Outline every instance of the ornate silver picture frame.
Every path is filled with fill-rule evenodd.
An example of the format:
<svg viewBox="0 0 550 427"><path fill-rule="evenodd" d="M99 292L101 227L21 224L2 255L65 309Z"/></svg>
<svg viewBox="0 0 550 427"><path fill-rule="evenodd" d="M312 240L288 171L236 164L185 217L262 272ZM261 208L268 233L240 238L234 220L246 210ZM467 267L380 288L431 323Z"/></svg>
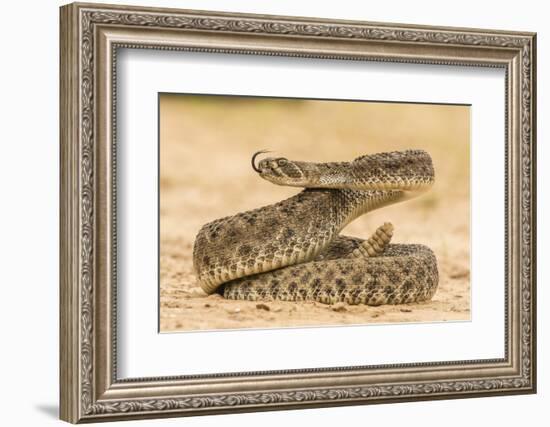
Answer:
<svg viewBox="0 0 550 427"><path fill-rule="evenodd" d="M75 3L61 7L60 118L61 153L60 286L60 418L71 423L301 408L529 393L536 392L536 169L536 35L531 33L329 20ZM117 374L117 337L116 130L117 52L121 49L143 49L272 56L455 66L488 67L504 69L505 128L502 149L505 153L504 196L505 240L504 323L503 358L416 363L351 366L161 377L121 379Z"/></svg>

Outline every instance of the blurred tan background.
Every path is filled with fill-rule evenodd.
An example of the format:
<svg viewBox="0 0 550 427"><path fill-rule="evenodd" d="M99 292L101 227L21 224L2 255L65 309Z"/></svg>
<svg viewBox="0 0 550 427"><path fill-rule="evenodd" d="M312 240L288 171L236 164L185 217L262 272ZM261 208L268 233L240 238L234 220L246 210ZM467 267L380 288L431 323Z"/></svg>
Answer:
<svg viewBox="0 0 550 427"><path fill-rule="evenodd" d="M466 320L470 319L469 235L470 177L469 169L470 109L466 106L306 100L246 97L161 94L160 99L160 328L161 332L202 329L261 328L290 326ZM306 161L349 161L363 154L422 147L432 155L436 173L436 183L431 191L416 199L369 213L350 224L342 233L367 238L382 222L391 221L395 226L393 242L426 244L434 250L438 259L440 278L439 289L431 302L426 303L376 307L362 306L331 307L313 302L304 303L272 302L258 306L255 302L225 300L218 295L206 296L196 282L192 269L192 247L195 236L202 225L217 218L273 203L297 193L300 189L277 186L259 178L250 165L251 154L263 148L274 151L271 155Z"/></svg>

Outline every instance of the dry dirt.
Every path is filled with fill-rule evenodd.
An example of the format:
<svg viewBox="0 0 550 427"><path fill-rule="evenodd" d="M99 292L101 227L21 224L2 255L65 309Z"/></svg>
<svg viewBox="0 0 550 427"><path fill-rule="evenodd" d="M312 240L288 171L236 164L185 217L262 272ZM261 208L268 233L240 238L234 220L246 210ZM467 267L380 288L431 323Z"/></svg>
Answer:
<svg viewBox="0 0 550 427"><path fill-rule="evenodd" d="M470 286L469 107L402 104L313 101L264 100L221 97L198 97L164 94L161 98L160 166L160 332L214 329L264 328L315 325L453 321L470 319ZM192 267L192 247L195 235L203 224L214 219L275 202L296 193L297 189L276 186L259 178L249 166L252 152L265 148L273 150L276 154L297 160L324 161L350 160L362 154L411 148L424 148L432 155L436 170L436 184L430 192L416 199L369 213L350 224L342 233L366 238L384 221L391 221L395 228L393 242L427 244L437 254L440 277L439 288L431 302L381 307L339 305L330 307L319 303L268 302L264 303L225 300L219 295L206 296L198 285Z"/></svg>

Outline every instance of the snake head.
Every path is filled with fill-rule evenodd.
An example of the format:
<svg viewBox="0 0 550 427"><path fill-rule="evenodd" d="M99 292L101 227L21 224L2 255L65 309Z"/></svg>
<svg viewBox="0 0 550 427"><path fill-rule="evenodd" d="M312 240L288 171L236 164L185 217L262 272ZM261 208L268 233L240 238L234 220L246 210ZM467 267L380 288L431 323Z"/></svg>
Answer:
<svg viewBox="0 0 550 427"><path fill-rule="evenodd" d="M252 167L263 179L279 185L294 186L307 186L308 181L304 162L298 162L289 160L283 157L270 157L263 159L256 165L255 160L258 155L265 152L265 151L255 153L252 159Z"/></svg>

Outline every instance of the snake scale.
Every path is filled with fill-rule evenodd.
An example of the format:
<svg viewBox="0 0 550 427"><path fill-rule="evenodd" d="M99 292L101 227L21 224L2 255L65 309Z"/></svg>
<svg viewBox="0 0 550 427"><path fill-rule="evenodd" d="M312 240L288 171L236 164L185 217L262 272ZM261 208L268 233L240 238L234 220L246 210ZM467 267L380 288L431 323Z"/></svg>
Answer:
<svg viewBox="0 0 550 427"><path fill-rule="evenodd" d="M207 294L217 292L229 299L252 300L316 301L328 304L339 302L373 305L410 303L432 299L438 284L437 258L429 247L418 244L392 244L393 225L385 222L367 240L339 235L340 231L354 219L372 210L407 200L429 189L434 183L434 169L430 155L422 150L405 150L361 156L350 162L319 163L294 161L281 157L262 159L256 167L255 160L260 151L252 156L252 167L263 178L275 184L304 188L299 194L274 204L212 221L203 226L196 237L193 250L193 264L200 285Z"/></svg>

